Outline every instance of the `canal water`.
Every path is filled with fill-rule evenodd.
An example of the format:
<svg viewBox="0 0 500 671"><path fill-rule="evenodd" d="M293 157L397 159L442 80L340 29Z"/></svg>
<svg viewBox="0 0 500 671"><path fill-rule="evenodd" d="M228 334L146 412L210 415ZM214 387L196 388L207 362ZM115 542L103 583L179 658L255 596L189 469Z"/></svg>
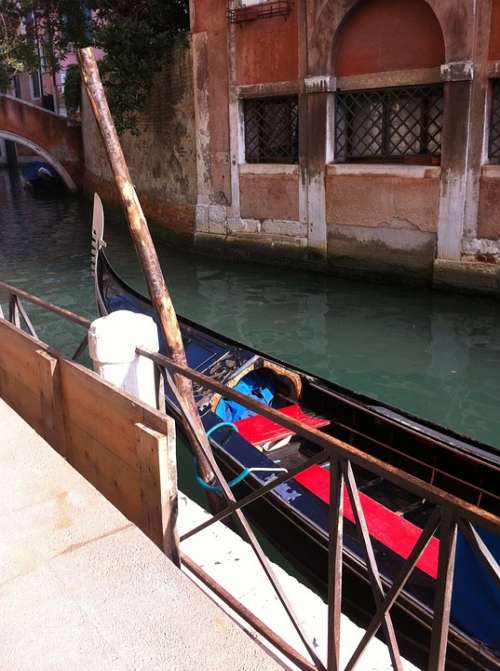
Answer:
<svg viewBox="0 0 500 671"><path fill-rule="evenodd" d="M419 288L374 284L250 263L203 257L175 246L162 229L151 224L159 256L178 312L213 329L323 377L379 399L500 448L500 303L491 299L433 292ZM7 171L0 171L0 279L22 287L52 302L91 318L95 315L92 277L90 271L90 203L73 197L38 199L9 178ZM118 212L106 211L106 236L109 256L120 274L138 289L145 287L126 228ZM55 316L31 307L29 311L42 339L70 355L81 338L80 329Z"/></svg>

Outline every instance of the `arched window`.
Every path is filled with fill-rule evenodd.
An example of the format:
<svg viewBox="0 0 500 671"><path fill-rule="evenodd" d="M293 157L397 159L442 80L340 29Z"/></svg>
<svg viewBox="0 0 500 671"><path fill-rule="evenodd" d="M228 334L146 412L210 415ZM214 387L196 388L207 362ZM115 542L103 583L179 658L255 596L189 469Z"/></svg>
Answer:
<svg viewBox="0 0 500 671"><path fill-rule="evenodd" d="M435 163L439 161L441 150L441 133L443 113L443 91L438 68L445 60L444 39L437 18L425 0L362 0L348 15L339 29L334 46L334 70L338 84L335 110L335 157L337 161L366 161Z"/></svg>

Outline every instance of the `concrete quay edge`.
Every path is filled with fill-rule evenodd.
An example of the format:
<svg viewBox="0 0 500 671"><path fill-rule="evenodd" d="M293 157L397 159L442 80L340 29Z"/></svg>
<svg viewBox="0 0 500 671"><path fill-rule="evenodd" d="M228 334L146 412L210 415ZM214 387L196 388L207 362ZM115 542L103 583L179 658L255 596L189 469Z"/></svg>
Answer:
<svg viewBox="0 0 500 671"><path fill-rule="evenodd" d="M221 669L248 671L272 671L283 667L269 655L185 575L166 559L159 549L120 513L0 399L0 471L2 483L0 490L0 610L2 614L0 633L0 669L55 671L65 669L133 670L175 669L181 671L202 667L206 671Z"/></svg>

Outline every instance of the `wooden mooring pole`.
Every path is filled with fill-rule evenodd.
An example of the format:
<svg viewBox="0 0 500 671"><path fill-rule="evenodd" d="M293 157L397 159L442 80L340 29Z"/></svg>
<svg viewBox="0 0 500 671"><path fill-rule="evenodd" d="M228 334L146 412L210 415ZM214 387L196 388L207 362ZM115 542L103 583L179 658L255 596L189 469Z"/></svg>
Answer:
<svg viewBox="0 0 500 671"><path fill-rule="evenodd" d="M185 351L176 314L159 262L146 220L131 178L107 101L92 48L88 47L78 50L78 56L84 85L100 131L131 234L146 280L150 296L159 320L169 355L179 366L187 366ZM213 472L202 452L198 441L202 441L208 449L209 443L195 403L191 380L174 372L174 380L184 401L185 407L191 422L184 421L184 429L197 460L201 476L205 482L212 482L214 478ZM193 435L192 425L197 436Z"/></svg>

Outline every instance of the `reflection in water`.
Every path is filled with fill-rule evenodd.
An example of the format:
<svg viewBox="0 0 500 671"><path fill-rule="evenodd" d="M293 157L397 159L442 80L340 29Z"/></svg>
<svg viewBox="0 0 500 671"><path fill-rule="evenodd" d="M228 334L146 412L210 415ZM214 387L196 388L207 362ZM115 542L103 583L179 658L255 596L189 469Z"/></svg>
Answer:
<svg viewBox="0 0 500 671"><path fill-rule="evenodd" d="M159 254L178 312L220 332L329 379L500 447L500 318L497 301L436 293L419 289L378 285L251 264L233 263L204 258L173 247L159 228L152 227ZM7 173L0 171L0 278L86 316L95 316L92 278L90 274L90 205L74 198L41 201L9 182ZM110 258L124 278L142 290L144 286L126 228L116 213L107 213L106 236ZM79 341L80 329L48 313L30 308L41 337L69 354Z"/></svg>

